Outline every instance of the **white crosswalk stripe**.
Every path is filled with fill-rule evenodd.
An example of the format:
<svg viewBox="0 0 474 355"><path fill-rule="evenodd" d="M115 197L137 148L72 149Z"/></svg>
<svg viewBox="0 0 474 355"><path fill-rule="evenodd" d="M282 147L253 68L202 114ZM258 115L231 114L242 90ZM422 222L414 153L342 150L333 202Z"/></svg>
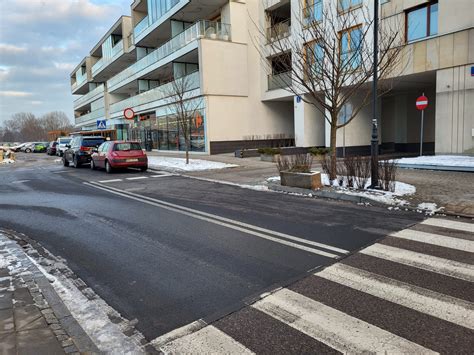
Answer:
<svg viewBox="0 0 474 355"><path fill-rule="evenodd" d="M467 281L474 282L474 265L429 255L429 248L434 245L448 251L446 255L457 253L474 253L472 240L464 239L407 229L390 235L399 239L399 246L395 247L380 243L374 244L360 251L360 255L351 262L334 264L314 274L316 278L302 288L291 287L295 290L283 288L271 293L262 295L260 300L251 305L251 309L261 312L283 325L303 334L313 341L321 343L343 353L368 353L387 354L394 353L432 354L445 351L446 342L435 339L425 339L403 330L403 324L388 325L386 319L376 319L378 312L370 313L371 302L386 305L388 313L392 308L404 311L394 319L403 322L403 313L413 314L414 319L427 319L435 325L424 324L425 327L441 326L440 334L449 333L449 339L453 338L453 350L460 343L469 348L469 337L455 339L457 334L474 330L474 304L461 292L440 288L451 294L449 295L437 291L436 278L429 286L407 276L411 267L434 277L438 274L450 280L449 287L460 287L464 290ZM166 353L253 353L252 344L237 331L232 337L216 326L206 326L198 331L167 343L159 349ZM366 297L368 302L353 312L353 307L357 308L358 304L341 308L338 299L345 300L340 294L334 295L335 301L326 301L331 294L317 300L311 298L321 285L328 285L326 279L333 283L329 291L321 289L322 293L351 288L362 300ZM423 222L424 224L456 230L469 231L470 224L449 220L431 219ZM380 265L385 261L389 267L396 263L404 265L400 275L395 279L371 265ZM416 252L403 248L405 244L409 247L411 240L427 245L427 253ZM308 284L317 289L306 294ZM373 259L364 259L361 255L370 255ZM432 329L425 330L425 334L431 335ZM255 328L255 333L261 332L261 328ZM296 352L293 347L287 352ZM250 311L246 317L253 317ZM463 348L459 352L469 352ZM363 264L369 261L376 264ZM243 322L242 327L248 326Z"/></svg>
<svg viewBox="0 0 474 355"><path fill-rule="evenodd" d="M461 279L472 282L474 282L474 265L471 265L451 260L433 256L395 247L377 243L365 249L360 251L360 253L396 262L410 266Z"/></svg>
<svg viewBox="0 0 474 355"><path fill-rule="evenodd" d="M428 233L415 230L407 229L391 234L391 236L404 239L421 242L425 243L444 247L474 253L474 241L465 240L436 234Z"/></svg>
<svg viewBox="0 0 474 355"><path fill-rule="evenodd" d="M435 353L423 347L351 316L287 289L283 289L254 304L253 307L310 336L322 342L343 353L426 353Z"/></svg>
<svg viewBox="0 0 474 355"><path fill-rule="evenodd" d="M463 222L455 221L444 219L430 218L420 223L423 224L452 229L474 233L474 224L467 223Z"/></svg>

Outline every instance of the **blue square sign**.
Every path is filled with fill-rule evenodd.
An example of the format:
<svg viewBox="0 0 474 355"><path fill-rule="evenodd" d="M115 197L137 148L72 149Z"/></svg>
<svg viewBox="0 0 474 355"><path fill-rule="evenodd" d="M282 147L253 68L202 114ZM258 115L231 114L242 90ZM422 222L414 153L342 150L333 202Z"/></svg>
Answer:
<svg viewBox="0 0 474 355"><path fill-rule="evenodd" d="M471 66L471 76L474 76L474 66Z"/></svg>
<svg viewBox="0 0 474 355"><path fill-rule="evenodd" d="M97 129L101 130L105 130L107 128L106 121L107 120L97 120Z"/></svg>

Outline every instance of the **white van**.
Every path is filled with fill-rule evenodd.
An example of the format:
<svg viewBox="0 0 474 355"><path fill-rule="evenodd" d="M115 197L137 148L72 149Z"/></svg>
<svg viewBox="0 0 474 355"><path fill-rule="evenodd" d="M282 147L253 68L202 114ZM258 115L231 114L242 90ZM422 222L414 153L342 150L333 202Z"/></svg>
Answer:
<svg viewBox="0 0 474 355"><path fill-rule="evenodd" d="M59 156L63 156L64 152L67 148L66 145L70 143L71 139L71 137L59 137L57 140L56 155Z"/></svg>

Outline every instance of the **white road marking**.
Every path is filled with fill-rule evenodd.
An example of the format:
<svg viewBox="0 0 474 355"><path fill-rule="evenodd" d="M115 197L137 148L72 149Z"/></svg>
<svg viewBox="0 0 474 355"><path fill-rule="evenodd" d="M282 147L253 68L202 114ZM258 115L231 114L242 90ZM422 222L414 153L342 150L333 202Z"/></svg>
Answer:
<svg viewBox="0 0 474 355"><path fill-rule="evenodd" d="M150 342L156 349L170 342L188 335L193 333L207 326L207 324L204 320L200 319L189 324L179 328L173 330L161 336L156 338Z"/></svg>
<svg viewBox="0 0 474 355"><path fill-rule="evenodd" d="M455 221L444 219L434 218L430 218L420 223L423 224L452 229L474 233L474 224L466 223Z"/></svg>
<svg viewBox="0 0 474 355"><path fill-rule="evenodd" d="M474 329L474 304L467 301L462 300L419 287L411 285L386 277L352 267L341 263L337 263L316 274L315 275L360 291L415 310L456 324L470 329Z"/></svg>
<svg viewBox="0 0 474 355"><path fill-rule="evenodd" d="M284 235L286 239L290 239L296 241L301 241L306 244L317 245L324 245L325 249L337 248L327 245L310 241L265 229L248 224L207 213L177 205L163 201L132 193L110 187L105 187L85 182L83 184L124 197L165 209L218 225L219 225L268 240L291 247L330 258L339 258L340 256L329 252L294 243L286 240L276 238L269 235L258 232L258 230L277 236Z"/></svg>
<svg viewBox="0 0 474 355"><path fill-rule="evenodd" d="M403 338L316 301L287 289L282 289L251 306L271 316L305 334L322 342L343 353L404 353L409 354L436 353L430 350Z"/></svg>
<svg viewBox="0 0 474 355"><path fill-rule="evenodd" d="M165 354L253 354L253 352L223 332L213 326L208 326L198 331L171 342L161 347L160 350Z"/></svg>
<svg viewBox="0 0 474 355"><path fill-rule="evenodd" d="M154 178L169 177L174 175L168 174L164 174L162 175L153 175L150 177Z"/></svg>
<svg viewBox="0 0 474 355"><path fill-rule="evenodd" d="M467 240L456 238L435 234L414 230L406 229L401 231L391 234L391 236L403 239L415 241L439 246L474 253L474 241Z"/></svg>
<svg viewBox="0 0 474 355"><path fill-rule="evenodd" d="M98 182L100 183L105 183L120 182L124 180L121 179L113 179L109 180L104 180Z"/></svg>
<svg viewBox="0 0 474 355"><path fill-rule="evenodd" d="M474 266L456 261L424 254L390 246L377 243L360 251L360 253L396 262L413 267L468 281L474 282Z"/></svg>
<svg viewBox="0 0 474 355"><path fill-rule="evenodd" d="M146 176L138 176L140 177L136 177L126 178L126 180L137 180L148 179L148 177Z"/></svg>
<svg viewBox="0 0 474 355"><path fill-rule="evenodd" d="M28 182L31 180L19 180L12 182L12 184L19 184Z"/></svg>

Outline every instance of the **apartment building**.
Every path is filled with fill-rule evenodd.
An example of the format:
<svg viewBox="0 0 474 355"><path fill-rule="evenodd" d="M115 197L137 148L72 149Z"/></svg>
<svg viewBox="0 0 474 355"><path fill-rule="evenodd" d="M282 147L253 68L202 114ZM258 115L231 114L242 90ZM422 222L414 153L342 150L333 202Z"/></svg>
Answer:
<svg viewBox="0 0 474 355"><path fill-rule="evenodd" d="M130 138L151 141L154 149L176 151L184 149L184 142L174 114L170 94L173 80L184 77L191 83L186 97L199 105L191 130L191 151L213 154L232 151L239 148L293 143L300 147L329 146L329 128L320 111L300 99L304 92L297 96L287 89L291 53L274 53L263 59L261 49L276 36L295 36L296 31L303 31L296 16L315 17L323 1L329 1L347 11L356 11L361 5L374 6L371 0L136 0L131 5L131 15L121 17L71 74L72 93L79 96L74 103L77 129L89 132L97 131L97 120L107 120L106 133L118 139ZM402 54L405 65L397 75L396 86L378 102L380 114L379 123L381 151L417 151L419 144L420 116L415 107L415 98L425 92L431 102L425 113L425 150L441 153L469 153L474 147L474 65L474 22L471 0L386 0L381 2L380 11L382 19L397 19L405 24L402 35L407 45ZM363 109L349 125L338 133L338 145L357 152L369 152L372 114L370 106ZM137 122L124 119L125 108L132 108L138 117Z"/></svg>

